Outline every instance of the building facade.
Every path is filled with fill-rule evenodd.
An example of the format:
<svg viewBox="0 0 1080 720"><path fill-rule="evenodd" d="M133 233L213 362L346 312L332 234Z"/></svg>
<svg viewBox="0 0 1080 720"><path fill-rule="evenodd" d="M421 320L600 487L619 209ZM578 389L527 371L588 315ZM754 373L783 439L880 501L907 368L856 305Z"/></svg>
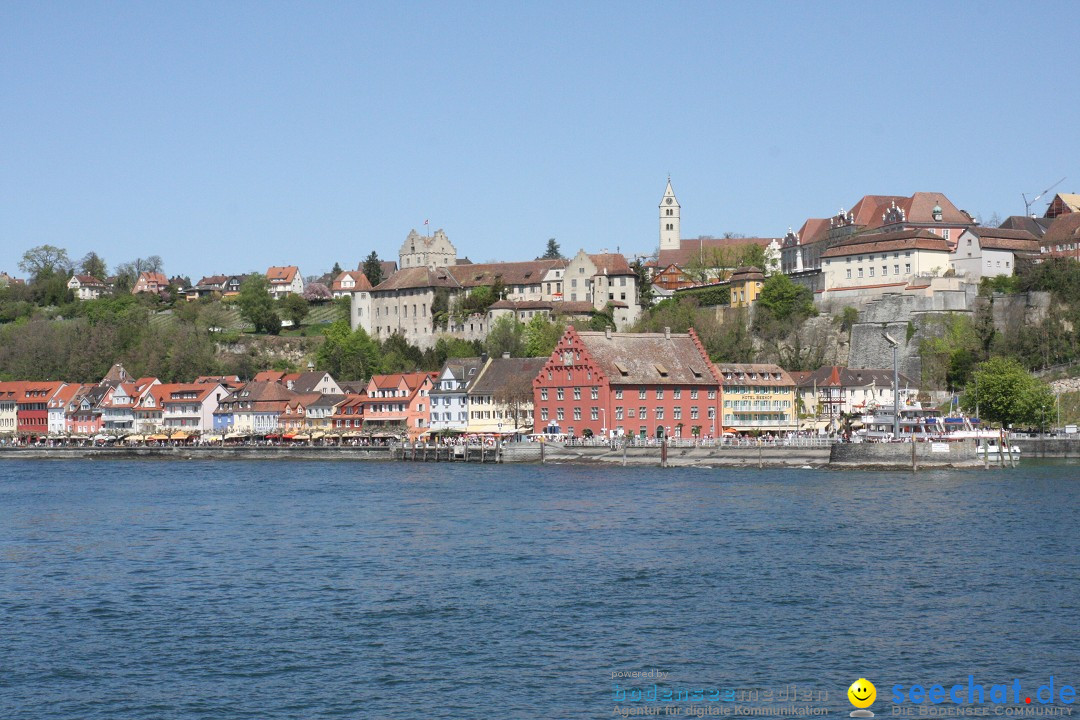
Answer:
<svg viewBox="0 0 1080 720"><path fill-rule="evenodd" d="M775 364L729 364L716 366L722 379L724 431L784 433L798 429L795 383L787 372Z"/></svg>
<svg viewBox="0 0 1080 720"><path fill-rule="evenodd" d="M534 380L535 423L537 431L575 436L716 437L719 428L718 415L721 380L696 334L650 333L580 332L570 326Z"/></svg>

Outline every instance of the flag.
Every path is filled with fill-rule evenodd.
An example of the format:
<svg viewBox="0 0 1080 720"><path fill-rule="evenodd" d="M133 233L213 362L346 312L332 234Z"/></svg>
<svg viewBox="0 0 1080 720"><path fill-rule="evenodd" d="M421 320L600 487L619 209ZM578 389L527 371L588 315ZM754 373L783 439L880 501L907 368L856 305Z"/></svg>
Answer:
<svg viewBox="0 0 1080 720"><path fill-rule="evenodd" d="M427 219L425 219L424 224L426 226L430 225L429 224L429 220Z"/></svg>

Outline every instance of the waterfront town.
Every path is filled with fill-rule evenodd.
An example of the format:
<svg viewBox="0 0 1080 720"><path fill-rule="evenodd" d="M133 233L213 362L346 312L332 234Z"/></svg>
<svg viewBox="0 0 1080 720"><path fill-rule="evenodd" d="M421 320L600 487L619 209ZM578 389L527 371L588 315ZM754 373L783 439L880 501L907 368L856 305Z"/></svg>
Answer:
<svg viewBox="0 0 1080 720"><path fill-rule="evenodd" d="M1056 194L1042 215L1015 216L985 224L938 192L916 192L909 196L867 195L829 217L810 218L781 237L681 237L681 206L669 179L659 203L658 248L651 256L628 256L616 248L582 249L564 258L553 239L542 258L477 264L463 257L444 231L408 233L394 262L375 257L311 283L296 265L272 266L257 277L262 293L282 307L292 298L305 306L336 301L348 314L348 330L377 342L397 338L422 351L452 339L469 354L444 358L439 367L344 378L310 359L298 368L180 378L134 377L118 361L96 382L14 378L0 382L0 443L15 444L85 441L138 443L412 441L453 438L661 438L711 440L725 437L850 436L865 415L958 401L959 389L928 380L926 349L934 339L933 321L960 318L973 324L983 312L996 325L1044 323L1056 313L1049 292L1002 293L1024 268L1080 259L1080 194ZM836 336L846 334L844 353L788 354L789 364L752 356L735 363L706 347L695 328L648 327L644 316L687 299L722 328L762 330L751 322L758 312L781 318L781 304L800 303ZM127 287L92 267L73 268L65 284L73 302L94 302L120 293L169 298L177 304L237 301L253 278L242 274L209 274L197 282L165 276L158 265L131 274ZM531 358L484 345L499 329L533 323L556 330ZM785 338L776 361L802 339L797 332ZM4 272L0 284L12 289L27 282Z"/></svg>

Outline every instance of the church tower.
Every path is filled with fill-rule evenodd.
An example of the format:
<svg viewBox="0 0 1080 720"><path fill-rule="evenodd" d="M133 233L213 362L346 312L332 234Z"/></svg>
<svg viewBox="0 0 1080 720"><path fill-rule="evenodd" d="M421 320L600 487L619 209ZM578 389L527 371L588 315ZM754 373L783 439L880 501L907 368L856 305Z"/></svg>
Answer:
<svg viewBox="0 0 1080 720"><path fill-rule="evenodd" d="M666 190L659 206L660 234L659 250L678 250L681 244L680 215L680 207L672 188L669 176Z"/></svg>

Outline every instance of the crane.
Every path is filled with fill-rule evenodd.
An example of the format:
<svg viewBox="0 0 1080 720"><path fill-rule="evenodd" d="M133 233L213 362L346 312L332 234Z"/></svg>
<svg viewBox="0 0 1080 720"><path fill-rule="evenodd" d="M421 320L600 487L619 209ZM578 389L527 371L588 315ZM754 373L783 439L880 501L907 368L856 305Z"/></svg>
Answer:
<svg viewBox="0 0 1080 720"><path fill-rule="evenodd" d="M1058 181L1036 196L1031 201L1027 201L1026 194L1022 193L1022 198L1024 199L1025 207L1025 216L1031 216L1030 209L1032 205L1051 190L1063 182L1067 178L1063 177Z"/></svg>

